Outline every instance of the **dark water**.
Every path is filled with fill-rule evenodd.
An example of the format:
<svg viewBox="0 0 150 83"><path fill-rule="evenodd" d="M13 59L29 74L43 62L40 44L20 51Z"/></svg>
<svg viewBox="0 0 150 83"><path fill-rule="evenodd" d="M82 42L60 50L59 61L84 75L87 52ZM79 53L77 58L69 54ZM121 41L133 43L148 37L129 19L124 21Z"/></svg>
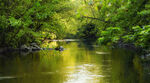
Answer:
<svg viewBox="0 0 150 83"><path fill-rule="evenodd" d="M65 50L61 52L57 51L43 51L31 53L27 54L27 55L19 53L8 53L0 56L0 83L150 83L150 73L148 73L148 71L150 67L143 67L143 66L139 57L137 57L137 54L129 50L117 49L110 49L106 47L103 46L99 47L95 45L89 44L85 44L81 42L59 42L61 43L54 42L55 45L61 45L65 48L67 48Z"/></svg>

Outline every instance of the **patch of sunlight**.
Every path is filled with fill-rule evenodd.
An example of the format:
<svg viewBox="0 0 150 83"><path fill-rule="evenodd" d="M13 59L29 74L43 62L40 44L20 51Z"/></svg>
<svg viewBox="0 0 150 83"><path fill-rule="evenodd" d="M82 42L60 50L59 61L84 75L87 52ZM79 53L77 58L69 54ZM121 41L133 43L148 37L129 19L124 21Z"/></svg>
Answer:
<svg viewBox="0 0 150 83"><path fill-rule="evenodd" d="M63 83L98 83L100 78L105 76L101 75L99 75L96 73L100 70L99 69L93 70L91 72L91 68L94 68L98 66L91 64L81 64L83 65L75 66L76 68L75 67L76 71L74 71L70 72L68 76L68 80L65 82ZM75 68L73 67L67 67L70 69L71 68Z"/></svg>

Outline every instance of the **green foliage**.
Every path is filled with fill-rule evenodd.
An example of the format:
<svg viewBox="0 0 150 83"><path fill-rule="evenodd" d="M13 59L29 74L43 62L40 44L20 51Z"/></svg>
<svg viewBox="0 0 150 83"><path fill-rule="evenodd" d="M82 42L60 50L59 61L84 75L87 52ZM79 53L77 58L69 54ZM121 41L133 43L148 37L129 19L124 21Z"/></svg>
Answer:
<svg viewBox="0 0 150 83"><path fill-rule="evenodd" d="M134 37L135 39L134 35L126 35L122 37L124 40L124 42L129 43L135 42L134 41Z"/></svg>
<svg viewBox="0 0 150 83"><path fill-rule="evenodd" d="M150 10L144 10L138 13L140 15L146 15L150 14Z"/></svg>
<svg viewBox="0 0 150 83"><path fill-rule="evenodd" d="M17 19L13 18L15 17L11 17L9 18L10 26L15 27L20 27L21 25L21 20Z"/></svg>
<svg viewBox="0 0 150 83"><path fill-rule="evenodd" d="M78 38L91 39L97 39L100 44L112 44L120 42L118 41L122 41L125 43L132 43L137 46L143 47L144 48L148 48L150 39L149 35L150 31L149 27L150 23L150 0L79 0L81 1L75 0L20 0L22 1L16 0L9 1L7 0L1 0L0 3L0 45L17 47L23 44L28 44L31 42L40 42L45 40L46 39L66 38L70 36L67 35L73 35L77 34Z"/></svg>
<svg viewBox="0 0 150 83"><path fill-rule="evenodd" d="M107 28L105 31L101 31L101 35L98 39L98 43L101 44L115 43L117 43L117 42L120 38L120 37L123 33L121 29L122 28L116 27L111 27Z"/></svg>
<svg viewBox="0 0 150 83"><path fill-rule="evenodd" d="M17 47L23 44L28 44L32 42L36 42L40 43L42 41L46 39L63 38L64 30L64 26L62 25L60 25L60 18L54 16L58 14L58 10L59 12L64 11L69 11L67 10L59 10L67 7L68 9L67 5L62 5L60 4L65 3L66 0L20 0L22 1L16 0L10 1L6 0L2 0L0 4L0 44L2 46L10 46Z"/></svg>
<svg viewBox="0 0 150 83"><path fill-rule="evenodd" d="M78 9L76 16L81 19L81 29L79 31L80 34L78 35L82 38L92 38L92 36L88 36L87 34L95 33L96 36L98 36L98 40L99 44L112 44L117 43L120 41L126 43L131 43L138 47L148 48L150 44L149 45L150 37L149 39L150 34L149 30L150 18L150 0L101 0L100 2L96 0L85 0L84 6ZM88 22L89 23L94 23L95 27L95 29L90 31L90 30L86 29L89 27L83 28L82 26ZM85 11L86 7L88 9L92 11ZM96 29L96 33L95 31Z"/></svg>
<svg viewBox="0 0 150 83"><path fill-rule="evenodd" d="M8 20L5 15L0 15L0 20L1 18L0 23L0 30L2 30L8 27Z"/></svg>
<svg viewBox="0 0 150 83"><path fill-rule="evenodd" d="M150 36L149 38L150 34L150 28L149 30L150 26L148 25L142 27L138 26L132 28L133 32L131 33L126 34L128 35L123 36L124 42L127 43L132 43L138 47L142 47L145 48L149 47L150 43L149 45Z"/></svg>
<svg viewBox="0 0 150 83"><path fill-rule="evenodd" d="M149 42L150 38L150 26L148 25L144 26L143 25L143 30L141 30L137 32L134 33L136 41L135 40L135 45L138 45L136 46L140 45L141 47L145 47L145 48L150 46Z"/></svg>
<svg viewBox="0 0 150 83"><path fill-rule="evenodd" d="M116 28L110 27L105 30L106 31L101 31L101 35L98 39L98 43L101 44L108 44L112 43L111 44L116 43L120 40L123 40L124 43L132 43L136 46L139 47L148 48L150 45L149 43L150 39L150 25L147 25L142 27L138 26L132 27L132 32L130 32L126 34L125 34L124 30L119 29L121 28L115 27Z"/></svg>
<svg viewBox="0 0 150 83"><path fill-rule="evenodd" d="M95 26L96 25L92 23L88 23L88 24L83 25L81 29L79 30L78 35L80 38L89 39L93 40L94 38L94 40L97 39L97 30Z"/></svg>

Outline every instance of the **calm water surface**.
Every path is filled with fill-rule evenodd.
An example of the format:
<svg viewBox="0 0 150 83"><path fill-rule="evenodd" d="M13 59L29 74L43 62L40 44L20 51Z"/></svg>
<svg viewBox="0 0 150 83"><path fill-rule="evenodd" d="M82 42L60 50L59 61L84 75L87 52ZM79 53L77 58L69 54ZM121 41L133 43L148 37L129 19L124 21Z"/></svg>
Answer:
<svg viewBox="0 0 150 83"><path fill-rule="evenodd" d="M82 42L51 42L55 45L59 45L63 46L65 49L63 52L51 50L52 51L41 51L27 54L21 53L8 53L1 55L0 56L0 83L150 83L150 73L146 72L145 72L150 67L143 68L143 66L139 57L137 57L137 54L129 50L117 49L110 49L106 47L102 46L101 47L91 44L86 44Z"/></svg>

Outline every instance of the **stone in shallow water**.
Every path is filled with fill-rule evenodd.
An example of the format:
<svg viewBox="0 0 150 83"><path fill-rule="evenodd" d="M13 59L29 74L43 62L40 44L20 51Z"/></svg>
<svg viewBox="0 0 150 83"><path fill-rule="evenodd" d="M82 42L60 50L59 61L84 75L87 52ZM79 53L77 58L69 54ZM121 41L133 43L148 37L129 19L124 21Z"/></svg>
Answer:
<svg viewBox="0 0 150 83"><path fill-rule="evenodd" d="M56 50L63 51L65 49L61 46L56 48L54 49Z"/></svg>
<svg viewBox="0 0 150 83"><path fill-rule="evenodd" d="M26 46L27 45L22 45L20 48L21 51L30 51L30 47Z"/></svg>

